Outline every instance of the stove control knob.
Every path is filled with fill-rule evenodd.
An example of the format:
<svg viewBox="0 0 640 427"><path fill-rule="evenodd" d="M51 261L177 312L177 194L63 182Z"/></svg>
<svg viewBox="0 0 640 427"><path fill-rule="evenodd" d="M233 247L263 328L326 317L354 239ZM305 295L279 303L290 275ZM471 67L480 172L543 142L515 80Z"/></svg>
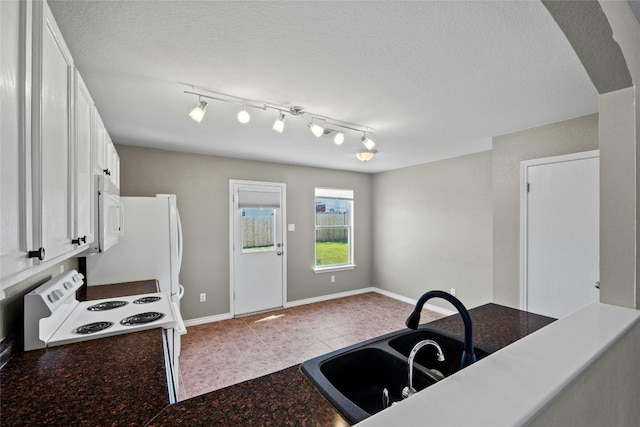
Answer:
<svg viewBox="0 0 640 427"><path fill-rule="evenodd" d="M73 281L77 283L82 281L84 277L85 276L81 273L77 273L72 277Z"/></svg>
<svg viewBox="0 0 640 427"><path fill-rule="evenodd" d="M74 285L70 282L68 281L63 283L64 288L67 290L71 289L73 286Z"/></svg>
<svg viewBox="0 0 640 427"><path fill-rule="evenodd" d="M49 292L48 297L49 301L53 303L54 302L55 302L60 298L56 292L57 291L54 291L50 293Z"/></svg>

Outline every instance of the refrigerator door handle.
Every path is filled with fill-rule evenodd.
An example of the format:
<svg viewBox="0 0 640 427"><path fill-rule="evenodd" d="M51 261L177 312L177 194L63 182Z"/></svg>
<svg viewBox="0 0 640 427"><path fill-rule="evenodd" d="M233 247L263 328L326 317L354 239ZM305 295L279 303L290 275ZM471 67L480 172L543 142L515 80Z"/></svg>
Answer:
<svg viewBox="0 0 640 427"><path fill-rule="evenodd" d="M180 217L179 212L176 207L177 228L178 240L178 274L181 270L182 259L183 253L183 239L182 226Z"/></svg>

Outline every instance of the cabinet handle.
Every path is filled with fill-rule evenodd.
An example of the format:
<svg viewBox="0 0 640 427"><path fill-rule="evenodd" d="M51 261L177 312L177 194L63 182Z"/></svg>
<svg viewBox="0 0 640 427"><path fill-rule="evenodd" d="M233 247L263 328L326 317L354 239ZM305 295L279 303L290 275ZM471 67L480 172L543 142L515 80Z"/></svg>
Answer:
<svg viewBox="0 0 640 427"><path fill-rule="evenodd" d="M86 243L86 241L87 237L85 236L81 237L79 237L75 239L73 239L71 243L73 244L80 245L82 243Z"/></svg>
<svg viewBox="0 0 640 427"><path fill-rule="evenodd" d="M33 251L29 251L28 254L28 258L37 258L41 261L43 261L45 257L45 250L42 246L38 249Z"/></svg>
<svg viewBox="0 0 640 427"><path fill-rule="evenodd" d="M110 176L111 174L110 170L108 169L104 169L103 171L105 175Z"/></svg>

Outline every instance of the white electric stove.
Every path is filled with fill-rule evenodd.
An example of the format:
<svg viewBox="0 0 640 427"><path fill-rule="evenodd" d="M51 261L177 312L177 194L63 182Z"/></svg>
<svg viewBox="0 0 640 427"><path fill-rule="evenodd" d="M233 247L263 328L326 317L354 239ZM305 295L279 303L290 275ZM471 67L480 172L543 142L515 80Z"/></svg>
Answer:
<svg viewBox="0 0 640 427"><path fill-rule="evenodd" d="M73 269L55 277L26 295L24 300L25 340L25 351L88 340L155 328L171 329L178 327L180 315L176 313L168 293L157 293L79 302L76 297L76 292L84 283L84 276Z"/></svg>

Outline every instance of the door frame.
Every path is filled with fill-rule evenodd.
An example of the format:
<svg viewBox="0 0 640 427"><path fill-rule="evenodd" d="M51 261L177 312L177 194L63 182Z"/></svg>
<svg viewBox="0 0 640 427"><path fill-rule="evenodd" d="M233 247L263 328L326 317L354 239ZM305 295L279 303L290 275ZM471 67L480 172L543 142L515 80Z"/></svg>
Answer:
<svg viewBox="0 0 640 427"><path fill-rule="evenodd" d="M280 187L281 193L281 197L282 240L283 248L282 260L283 264L282 279L282 308L287 301L287 258L288 248L287 244L286 199L286 183L247 180L229 179L229 197L228 201L229 209L229 266L230 312L231 317L235 317L235 304L234 300L235 286L235 263L234 240L234 227L235 211L234 188L235 185L275 186Z"/></svg>
<svg viewBox="0 0 640 427"><path fill-rule="evenodd" d="M520 267L520 309L526 312L528 305L528 214L528 208L527 185L529 176L528 171L529 167L536 166L595 158L599 158L599 150L586 151L555 156L521 161L520 166Z"/></svg>

